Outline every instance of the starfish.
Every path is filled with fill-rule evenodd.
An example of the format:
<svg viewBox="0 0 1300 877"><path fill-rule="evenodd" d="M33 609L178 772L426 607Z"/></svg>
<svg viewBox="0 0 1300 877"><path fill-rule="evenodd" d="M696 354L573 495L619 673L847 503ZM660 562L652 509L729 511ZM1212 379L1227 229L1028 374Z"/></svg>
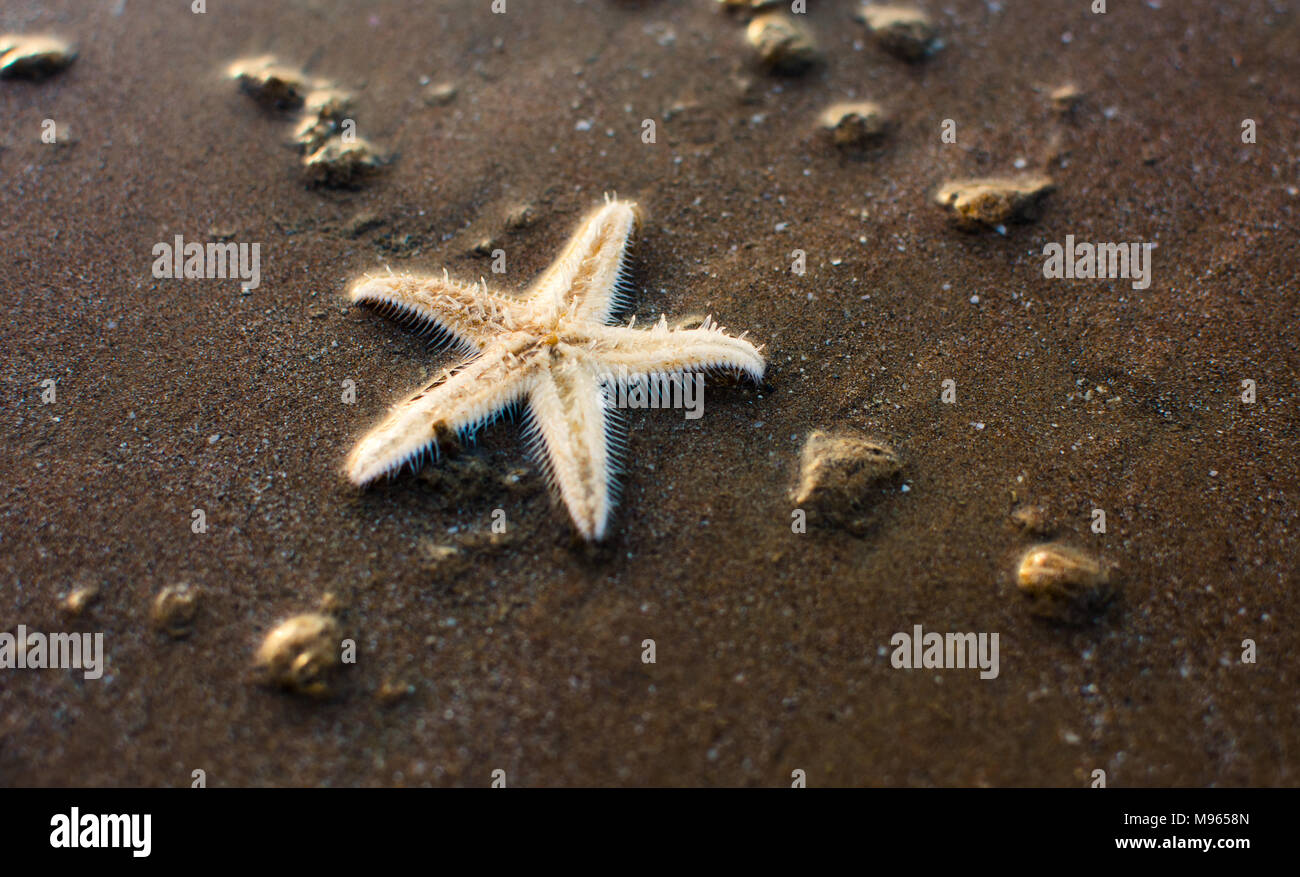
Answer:
<svg viewBox="0 0 1300 877"><path fill-rule="evenodd" d="M682 380L689 374L725 370L760 381L766 366L760 351L742 336L731 336L708 317L700 328L670 328L664 316L650 329L608 325L626 298L625 257L638 220L636 203L607 198L605 204L586 216L557 259L520 297L489 289L485 280L468 284L452 280L444 268L443 277L391 273L360 278L351 288L350 298L408 322L466 354L466 361L398 404L355 445L346 462L347 476L361 486L438 450L440 437L469 436L507 410L526 402L525 434L549 484L558 493L581 537L593 542L605 537L614 500L618 464L624 445L610 390L641 380Z"/></svg>

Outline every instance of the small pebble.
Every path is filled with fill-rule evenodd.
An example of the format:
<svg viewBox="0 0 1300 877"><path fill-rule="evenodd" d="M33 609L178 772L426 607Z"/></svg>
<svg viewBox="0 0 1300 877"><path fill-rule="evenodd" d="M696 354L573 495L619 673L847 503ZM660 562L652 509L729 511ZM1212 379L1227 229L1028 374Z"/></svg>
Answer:
<svg viewBox="0 0 1300 877"><path fill-rule="evenodd" d="M819 61L820 54L810 33L803 25L783 13L771 12L756 16L747 27L746 34L747 41L756 52L761 65L770 72L791 75L803 73Z"/></svg>
<svg viewBox="0 0 1300 877"><path fill-rule="evenodd" d="M74 146L78 143L80 138L75 135L69 125L61 122L56 122L54 129L54 137L52 145L59 147L69 147Z"/></svg>
<svg viewBox="0 0 1300 877"><path fill-rule="evenodd" d="M201 593L200 589L185 583L164 587L156 596L153 602L151 616L154 627L175 639L186 638L192 631L192 624L197 614Z"/></svg>
<svg viewBox="0 0 1300 877"><path fill-rule="evenodd" d="M397 703L413 694L416 688L413 684L401 681L386 680L376 692L376 699L381 705L390 706Z"/></svg>
<svg viewBox="0 0 1300 877"><path fill-rule="evenodd" d="M353 107L353 97L348 93L334 88L322 88L311 92L304 101L303 110L292 137L302 150L309 153L315 152L330 137L338 132L344 119Z"/></svg>
<svg viewBox="0 0 1300 877"><path fill-rule="evenodd" d="M327 591L321 597L318 603L319 612L336 617L347 609L347 602L344 597L332 591Z"/></svg>
<svg viewBox="0 0 1300 877"><path fill-rule="evenodd" d="M846 102L833 104L822 113L819 119L820 126L831 133L833 144L843 149L862 149L880 140L887 128L887 120L881 106L870 102Z"/></svg>
<svg viewBox="0 0 1300 877"><path fill-rule="evenodd" d="M470 249L472 255L483 257L489 257L498 247L497 241L489 236L476 241Z"/></svg>
<svg viewBox="0 0 1300 877"><path fill-rule="evenodd" d="M301 614L287 619L269 632L258 649L255 660L255 667L265 684L316 697L322 697L329 693L328 674L338 666L341 637L338 622L329 615L314 612Z"/></svg>
<svg viewBox="0 0 1300 877"><path fill-rule="evenodd" d="M349 223L348 230L350 237L356 238L376 228L381 227L385 224L385 220L380 216L372 211L363 211L353 216Z"/></svg>
<svg viewBox="0 0 1300 877"><path fill-rule="evenodd" d="M60 38L47 35L31 35L5 34L0 36L0 78L25 78L35 80L45 79L67 68L77 58L77 52L71 44Z"/></svg>
<svg viewBox="0 0 1300 877"><path fill-rule="evenodd" d="M536 219L536 212L531 204L520 204L511 208L507 213L505 219L505 225L507 229L512 231L521 229L532 225Z"/></svg>
<svg viewBox="0 0 1300 877"><path fill-rule="evenodd" d="M426 539L421 542L419 546L421 556L424 561L421 568L427 573L435 576L440 580L452 579L469 569L473 557L459 546L448 544L440 544Z"/></svg>
<svg viewBox="0 0 1300 877"><path fill-rule="evenodd" d="M1066 84L1053 90L1049 96L1054 110L1063 115L1072 112L1081 102L1084 96L1082 92L1073 84Z"/></svg>
<svg viewBox="0 0 1300 877"><path fill-rule="evenodd" d="M371 144L363 138L357 136L350 142L345 142L341 136L331 136L314 152L304 158L303 165L308 183L335 188L346 188L354 186L380 168L380 160Z"/></svg>
<svg viewBox="0 0 1300 877"><path fill-rule="evenodd" d="M1023 555L1017 570L1017 585L1021 592L1030 599L1030 612L1037 616L1070 624L1084 624L1095 619L1116 596L1110 568L1081 551L1056 542L1033 547Z"/></svg>
<svg viewBox="0 0 1300 877"><path fill-rule="evenodd" d="M738 72L731 75L730 80L737 99L742 105L754 105L762 102L763 93L760 81L753 76L743 72Z"/></svg>
<svg viewBox="0 0 1300 877"><path fill-rule="evenodd" d="M858 435L814 430L807 438L801 453L799 481L792 498L795 506L813 512L831 522L855 525L854 513L872 493L880 482L890 479L901 470L901 460L895 452L884 444Z"/></svg>
<svg viewBox="0 0 1300 877"><path fill-rule="evenodd" d="M423 92L423 100L427 106L443 106L452 102L458 94L458 88L454 83L446 82L430 84Z"/></svg>
<svg viewBox="0 0 1300 877"><path fill-rule="evenodd" d="M352 109L355 103L353 95L340 89L329 87L321 87L310 92L305 99L303 108L304 112L321 118L340 120Z"/></svg>
<svg viewBox="0 0 1300 877"><path fill-rule="evenodd" d="M1047 535L1052 528L1044 507L1037 505L1025 505L1017 508L1011 514L1011 518L1018 528L1027 533L1040 536Z"/></svg>
<svg viewBox="0 0 1300 877"><path fill-rule="evenodd" d="M281 64L271 55L253 58L241 59L234 62L227 68L228 76L236 81L242 91L264 106L276 109L297 109L303 106L307 94L315 84L302 72Z"/></svg>
<svg viewBox="0 0 1300 877"><path fill-rule="evenodd" d="M80 616L90 605L98 600L100 587L95 584L89 584L72 589L60 602L60 608L63 613L72 617Z"/></svg>
<svg viewBox="0 0 1300 877"><path fill-rule="evenodd" d="M861 7L857 16L865 25L876 41L887 51L902 59L915 62L924 59L941 48L933 20L924 12L913 7L890 5L876 5L868 3Z"/></svg>
<svg viewBox="0 0 1300 877"><path fill-rule="evenodd" d="M941 185L934 195L935 202L951 211L952 219L960 227L970 230L986 227L995 228L1013 220L1027 220L1040 200L1054 188L1053 180L1043 175L1023 175L1018 177L998 178L984 178L950 181Z"/></svg>

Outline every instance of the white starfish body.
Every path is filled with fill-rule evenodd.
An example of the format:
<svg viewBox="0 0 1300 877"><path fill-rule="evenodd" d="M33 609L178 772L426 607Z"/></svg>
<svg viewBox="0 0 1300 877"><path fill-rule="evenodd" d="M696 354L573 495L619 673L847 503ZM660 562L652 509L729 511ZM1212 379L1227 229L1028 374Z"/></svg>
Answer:
<svg viewBox="0 0 1300 877"><path fill-rule="evenodd" d="M610 199L584 220L557 260L519 298L491 291L485 284L463 284L444 277L397 274L362 278L351 288L351 298L416 323L439 340L456 346L472 358L394 407L353 449L346 463L348 477L360 486L399 469L435 446L439 433L471 434L513 404L527 402L526 432L543 469L584 539L604 538L613 506L614 479L621 443L606 389L617 384L652 377L674 378L697 372L728 370L760 380L766 364L758 349L742 337L731 336L710 320L695 329L670 329L663 317L651 330L606 325L624 298L624 259L636 222L636 204Z"/></svg>

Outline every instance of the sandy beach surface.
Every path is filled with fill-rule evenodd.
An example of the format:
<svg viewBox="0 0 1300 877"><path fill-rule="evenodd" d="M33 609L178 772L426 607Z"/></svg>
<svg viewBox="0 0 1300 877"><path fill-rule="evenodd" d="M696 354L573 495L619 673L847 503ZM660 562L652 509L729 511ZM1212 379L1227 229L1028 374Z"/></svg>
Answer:
<svg viewBox="0 0 1300 877"><path fill-rule="evenodd" d="M483 2L227 0L194 15L183 3L6 0L0 32L57 34L77 45L76 63L46 80L0 79L0 630L102 632L106 662L100 680L72 670L0 669L0 785L187 786L201 769L208 785L486 786L501 769L512 786L788 786L799 769L813 786L1089 785L1101 769L1109 786L1300 784L1298 502L1300 13L1285 1L1112 3L1104 16L1075 0L925 2L945 45L929 59L909 64L880 49L845 2L814 2L804 17L822 60L803 75L776 76L757 67L743 18L710 1L509 3L503 16ZM633 410L621 501L604 544L586 547L540 479L512 421L491 426L460 457L361 491L342 476L347 451L390 405L458 359L343 295L367 271L442 272L522 291L605 192L638 201L645 217L632 251L629 319L712 317L765 346L767 384L708 385L704 417ZM390 160L355 190L306 186L288 115L260 108L224 76L230 61L264 53L355 93L357 129ZM870 497L867 527L790 529L800 450L812 429L848 430L893 447L904 468ZM1120 597L1098 620L1072 627L1033 616L1014 579L1019 555L1049 538L1115 565ZM251 669L258 646L278 621L326 606L357 650L318 699L261 685ZM930 196L944 180L1021 172L1047 173L1056 184L1034 221L974 233L956 230ZM1081 241L1155 241L1151 282L1044 278L1043 247L1070 235ZM261 243L260 286L245 293L236 279L155 279L153 247L175 239ZM891 637L922 629L999 634L1000 673L894 668ZM880 102L894 126L867 155L844 154L816 126L823 109L845 99ZM198 590L197 612L180 637L156 629L155 595L183 582ZM1050 92L1072 82L1084 96L1071 114L1054 111ZM1040 536L1016 526L1013 511L1041 506ZM508 271L493 276L483 241L506 252ZM75 588L99 589L79 613L63 606ZM54 119L61 142L42 143L43 120Z"/></svg>

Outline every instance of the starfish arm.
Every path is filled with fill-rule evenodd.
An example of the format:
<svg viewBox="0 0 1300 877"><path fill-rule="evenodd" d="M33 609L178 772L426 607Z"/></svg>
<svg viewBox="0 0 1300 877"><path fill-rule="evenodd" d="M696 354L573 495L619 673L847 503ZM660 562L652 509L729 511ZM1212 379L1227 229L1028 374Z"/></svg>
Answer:
<svg viewBox="0 0 1300 877"><path fill-rule="evenodd" d="M636 205L628 201L609 200L606 204L588 215L555 261L531 286L525 297L532 307L535 319L551 324L565 314L577 319L606 323L623 302L625 290L624 276L626 252L637 222Z"/></svg>
<svg viewBox="0 0 1300 877"><path fill-rule="evenodd" d="M618 381L652 375L667 375L718 370L740 372L755 381L761 380L765 370L765 361L760 351L742 336L732 336L708 318L700 328L686 329L670 329L663 318L650 330L637 330L626 327L601 327L590 331L593 344L592 356L600 362L606 380Z"/></svg>
<svg viewBox="0 0 1300 877"><path fill-rule="evenodd" d="M440 432L471 433L497 416L502 410L520 399L527 391L534 371L502 347L490 350L455 373L445 374L423 389L393 407L382 421L372 429L355 445L346 462L347 475L356 485L364 485L387 473L391 473L431 448Z"/></svg>
<svg viewBox="0 0 1300 877"><path fill-rule="evenodd" d="M601 540L605 535L613 503L611 484L615 462L610 452L607 432L615 425L608 418L607 402L594 368L586 357L573 355L576 351L570 347L568 356L557 350L552 353L551 368L541 370L529 393L530 404L526 429L530 445L548 481L558 493L579 532L586 540Z"/></svg>
<svg viewBox="0 0 1300 877"><path fill-rule="evenodd" d="M488 345L494 337L515 330L528 316L523 302L490 292L483 283L465 284L443 277L390 273L364 277L354 283L349 293L351 301L369 305L398 319L415 324L437 341L455 346L466 352L476 353Z"/></svg>

